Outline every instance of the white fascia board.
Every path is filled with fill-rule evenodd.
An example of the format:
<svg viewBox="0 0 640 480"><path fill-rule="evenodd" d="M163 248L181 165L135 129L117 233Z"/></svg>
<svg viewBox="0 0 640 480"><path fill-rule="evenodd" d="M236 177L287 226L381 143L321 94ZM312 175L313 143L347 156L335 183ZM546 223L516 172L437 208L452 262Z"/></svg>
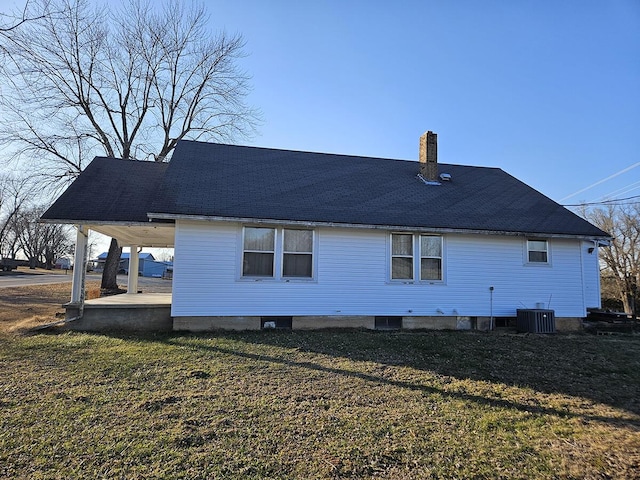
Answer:
<svg viewBox="0 0 640 480"><path fill-rule="evenodd" d="M152 225L152 221L143 222L121 221L110 221L88 220L66 219L40 219L39 222L42 223L63 224L82 225L103 225L126 226L147 226Z"/></svg>
<svg viewBox="0 0 640 480"><path fill-rule="evenodd" d="M382 225L360 224L329 222L272 219L241 217L231 217L196 215L149 213L149 219L166 220L182 220L235 223L277 225L285 225L311 227L323 227L346 228L403 231L423 233L432 233L445 234L450 233L507 236L552 238L579 239L593 241L603 241L611 237L599 237L580 235L539 233L533 232L523 232L465 229L408 226L396 225Z"/></svg>

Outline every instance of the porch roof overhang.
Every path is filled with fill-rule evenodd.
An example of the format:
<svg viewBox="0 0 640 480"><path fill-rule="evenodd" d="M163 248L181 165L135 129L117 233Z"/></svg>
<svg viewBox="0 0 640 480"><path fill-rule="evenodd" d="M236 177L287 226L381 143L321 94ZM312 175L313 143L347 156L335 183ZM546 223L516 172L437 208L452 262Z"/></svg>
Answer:
<svg viewBox="0 0 640 480"><path fill-rule="evenodd" d="M171 222L105 222L81 220L72 221L70 220L57 220L48 219L40 221L48 223L60 223L78 225L82 225L89 229L116 239L121 246L132 245L160 248L173 248L175 241L175 224Z"/></svg>

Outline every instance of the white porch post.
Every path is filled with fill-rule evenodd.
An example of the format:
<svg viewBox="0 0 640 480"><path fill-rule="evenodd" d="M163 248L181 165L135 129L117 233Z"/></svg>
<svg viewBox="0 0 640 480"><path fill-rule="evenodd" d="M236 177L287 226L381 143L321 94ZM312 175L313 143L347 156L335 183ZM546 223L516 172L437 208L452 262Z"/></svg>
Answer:
<svg viewBox="0 0 640 480"><path fill-rule="evenodd" d="M138 291L138 276L139 264L138 245L130 245L130 255L129 262L128 279L127 294L136 294Z"/></svg>
<svg viewBox="0 0 640 480"><path fill-rule="evenodd" d="M71 303L81 303L84 298L84 284L87 258L88 230L84 225L78 225L77 228L76 240L74 256L74 262L71 297Z"/></svg>

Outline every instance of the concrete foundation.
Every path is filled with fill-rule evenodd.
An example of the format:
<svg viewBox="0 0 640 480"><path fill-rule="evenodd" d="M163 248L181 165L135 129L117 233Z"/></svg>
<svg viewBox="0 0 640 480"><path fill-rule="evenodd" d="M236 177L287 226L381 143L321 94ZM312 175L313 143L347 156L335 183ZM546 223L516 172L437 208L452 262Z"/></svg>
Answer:
<svg viewBox="0 0 640 480"><path fill-rule="evenodd" d="M562 317L558 318L555 318L556 331L561 332L577 332L583 330L583 319L575 317Z"/></svg>
<svg viewBox="0 0 640 480"><path fill-rule="evenodd" d="M261 326L261 316L240 316L236 317L224 316L208 316L204 317L187 316L173 318L173 331L203 332L221 330L259 330ZM491 317L430 316L404 316L402 320L402 330L475 330L488 331L490 327ZM347 329L375 329L375 316L292 316L292 330ZM582 321L578 318L556 318L556 330L560 332L570 332L582 330ZM497 318L494 318L494 330L496 323Z"/></svg>
<svg viewBox="0 0 640 480"><path fill-rule="evenodd" d="M222 330L261 330L261 316L195 316L171 317L171 294L122 294L85 301L82 317L67 323L65 328L82 331L96 331L167 332L174 331L207 332ZM403 316L401 322L403 330L476 330L487 331L490 327L490 317L468 317L444 316ZM376 316L339 315L337 316L291 316L291 328L295 330L344 329L375 329ZM557 332L571 332L582 331L582 318L555 318ZM80 304L70 303L66 306L66 320L72 320L80 315ZM494 317L494 329L497 321Z"/></svg>
<svg viewBox="0 0 640 480"><path fill-rule="evenodd" d="M403 317L402 324L403 329L411 330L414 329L439 330L470 330L476 328L476 322L475 317L441 316L412 316L408 317Z"/></svg>
<svg viewBox="0 0 640 480"><path fill-rule="evenodd" d="M294 316L292 320L292 329L310 330L334 328L357 328L374 329L375 320L373 316Z"/></svg>
<svg viewBox="0 0 640 480"><path fill-rule="evenodd" d="M476 329L482 331L486 331L490 330L491 321L491 317L477 317L476 324ZM493 322L494 329L496 324L495 322L496 318L493 319L494 323Z"/></svg>
<svg viewBox="0 0 640 480"><path fill-rule="evenodd" d="M181 317L174 317L173 322L173 331L203 332L221 330L259 330L261 327L261 317L257 316L240 316L236 317L220 316L206 316L202 317L190 316L185 316Z"/></svg>
<svg viewBox="0 0 640 480"><path fill-rule="evenodd" d="M257 330L261 328L261 317L257 316L242 317L207 316L205 317L186 316L173 318L173 331L179 331L202 332L220 330ZM292 316L292 330L303 330L336 329L342 328L355 329L375 329L375 316ZM476 317L449 317L445 316L431 317L426 316L420 317L402 317L402 329L409 330L427 329L432 330L471 330L476 329Z"/></svg>
<svg viewBox="0 0 640 480"><path fill-rule="evenodd" d="M66 305L66 320L76 319L64 325L70 330L100 332L104 331L157 332L171 332L173 324L171 313L171 294L123 294L85 301L82 317L77 319L80 313L80 304L70 303Z"/></svg>

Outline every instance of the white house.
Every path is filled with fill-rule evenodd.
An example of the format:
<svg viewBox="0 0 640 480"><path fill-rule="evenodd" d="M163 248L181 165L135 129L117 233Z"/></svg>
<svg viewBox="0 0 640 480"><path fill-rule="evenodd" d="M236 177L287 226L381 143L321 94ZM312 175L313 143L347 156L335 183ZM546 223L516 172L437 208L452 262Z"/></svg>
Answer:
<svg viewBox="0 0 640 480"><path fill-rule="evenodd" d="M420 140L420 162L181 141L169 165L98 157L42 217L45 221L71 223L118 238L122 245L175 247L171 313L174 330L255 329L272 326L298 328L351 327L378 328L488 328L491 319L515 318L517 309L554 309L558 329L577 328L589 307L600 306L598 247L609 235L500 169L437 163L436 135L428 131Z"/></svg>

